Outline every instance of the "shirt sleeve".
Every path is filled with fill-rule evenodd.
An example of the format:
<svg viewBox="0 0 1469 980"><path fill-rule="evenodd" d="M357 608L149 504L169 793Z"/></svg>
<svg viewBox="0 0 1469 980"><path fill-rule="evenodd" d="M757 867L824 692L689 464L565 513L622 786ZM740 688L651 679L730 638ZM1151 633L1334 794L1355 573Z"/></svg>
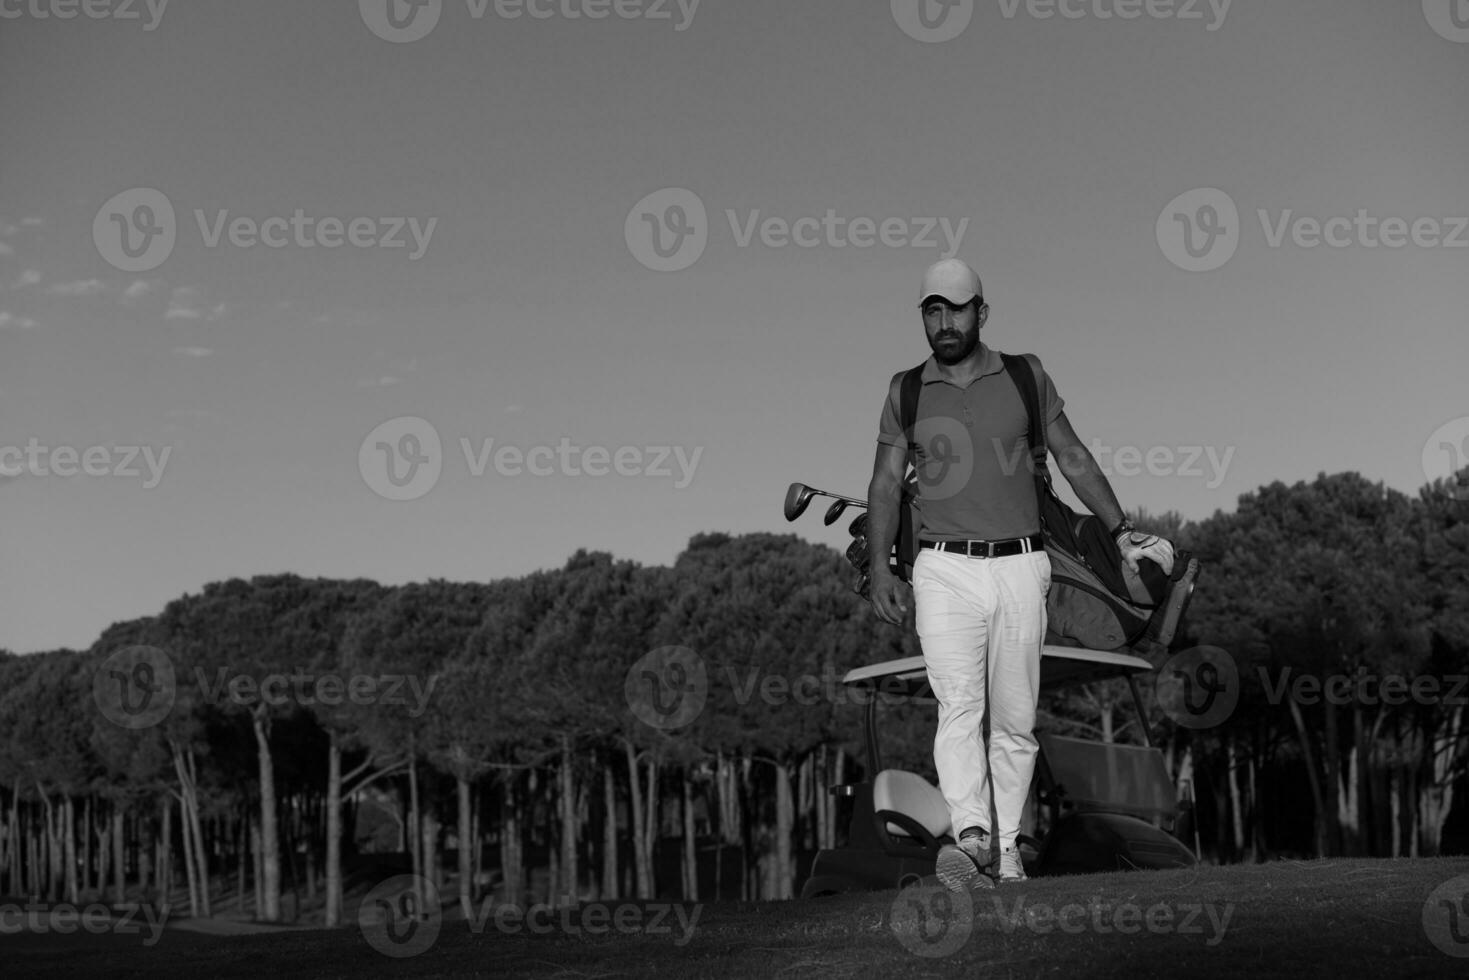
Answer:
<svg viewBox="0 0 1469 980"><path fill-rule="evenodd" d="M880 418L878 443L906 449L909 443L902 431L898 416L897 397L901 374L891 380Z"/></svg>

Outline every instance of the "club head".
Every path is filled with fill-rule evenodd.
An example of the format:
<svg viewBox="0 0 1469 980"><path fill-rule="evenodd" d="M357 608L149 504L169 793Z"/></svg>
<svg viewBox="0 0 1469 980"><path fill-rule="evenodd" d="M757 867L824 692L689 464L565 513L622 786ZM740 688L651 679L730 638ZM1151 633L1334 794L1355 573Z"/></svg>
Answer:
<svg viewBox="0 0 1469 980"><path fill-rule="evenodd" d="M804 513L815 493L813 489L801 483L792 483L788 488L784 503L784 516L788 522L793 522Z"/></svg>
<svg viewBox="0 0 1469 980"><path fill-rule="evenodd" d="M824 516L823 521L826 526L830 526L840 519L848 504L843 500L838 499L829 507Z"/></svg>
<svg viewBox="0 0 1469 980"><path fill-rule="evenodd" d="M865 536L867 525L867 513L862 513L857 516L849 526L849 532L853 538Z"/></svg>

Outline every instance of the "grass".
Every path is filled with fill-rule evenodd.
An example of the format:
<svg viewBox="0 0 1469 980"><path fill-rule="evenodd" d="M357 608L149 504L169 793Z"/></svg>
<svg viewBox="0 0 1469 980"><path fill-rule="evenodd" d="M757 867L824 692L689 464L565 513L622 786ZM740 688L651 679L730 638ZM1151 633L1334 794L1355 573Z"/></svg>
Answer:
<svg viewBox="0 0 1469 980"><path fill-rule="evenodd" d="M1469 958L1456 958L1432 945L1425 929L1425 902L1439 885L1469 873L1469 859L1334 860L1041 879L956 900L928 884L909 890L780 903L683 905L683 919L632 902L602 918L588 910L533 920L544 932L533 935L522 922L489 919L477 933L456 910L447 910L436 942L418 955L395 960L373 949L359 926L223 937L170 928L151 949L139 935L0 935L0 957L6 977L258 978L481 975L560 978L644 977L937 977L941 976L1142 978L1415 976L1469 976ZM619 914L650 928L620 931L611 925ZM1469 956L1468 918L1458 921L1464 944L1452 948ZM1046 915L1068 907L1065 932ZM1138 926L1130 936L1114 930L1117 923ZM595 936L583 927L605 927Z"/></svg>

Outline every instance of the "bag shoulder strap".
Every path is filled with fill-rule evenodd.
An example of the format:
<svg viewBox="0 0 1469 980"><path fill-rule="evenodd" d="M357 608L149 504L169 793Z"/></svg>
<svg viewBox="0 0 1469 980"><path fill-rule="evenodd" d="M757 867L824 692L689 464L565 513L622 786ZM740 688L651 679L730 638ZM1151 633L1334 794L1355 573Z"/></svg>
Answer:
<svg viewBox="0 0 1469 980"><path fill-rule="evenodd" d="M1026 408L1028 419L1028 438L1033 464L1038 499L1044 500L1049 476L1046 459L1047 447L1039 390L1034 368L1028 356L1001 354L1002 360L1006 370L1019 391Z"/></svg>
<svg viewBox="0 0 1469 980"><path fill-rule="evenodd" d="M910 465L916 461L916 446L914 432L918 411L918 403L923 384L922 374L926 361L904 373L900 386L899 420L904 436L908 440Z"/></svg>

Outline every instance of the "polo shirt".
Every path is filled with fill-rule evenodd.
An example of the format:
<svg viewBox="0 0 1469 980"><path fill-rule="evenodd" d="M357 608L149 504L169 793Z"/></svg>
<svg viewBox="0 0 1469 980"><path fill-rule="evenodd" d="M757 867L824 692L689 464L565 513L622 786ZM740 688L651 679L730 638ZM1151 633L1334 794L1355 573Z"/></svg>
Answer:
<svg viewBox="0 0 1469 980"><path fill-rule="evenodd" d="M1006 539L1039 533L1040 521L1029 457L1027 412L1020 392L1004 368L1000 354L981 344L981 375L964 388L943 377L933 356L924 364L915 425L917 488L916 506L921 517L921 537L929 540ZM878 443L908 450L908 442L898 421L903 371L892 378L881 416ZM1056 421L1065 406L1048 374L1033 355L1025 355L1035 369L1046 425Z"/></svg>

